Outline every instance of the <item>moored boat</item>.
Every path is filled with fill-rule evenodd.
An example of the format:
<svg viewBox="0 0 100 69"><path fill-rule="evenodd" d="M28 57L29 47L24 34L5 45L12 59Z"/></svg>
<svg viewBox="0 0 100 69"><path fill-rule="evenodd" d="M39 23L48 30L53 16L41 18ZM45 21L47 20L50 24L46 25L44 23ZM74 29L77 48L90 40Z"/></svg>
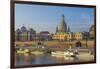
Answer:
<svg viewBox="0 0 100 69"><path fill-rule="evenodd" d="M29 53L29 50L27 49L24 50L20 49L21 50L17 50L17 54L22 54Z"/></svg>
<svg viewBox="0 0 100 69"><path fill-rule="evenodd" d="M36 55L40 55L44 54L44 52L38 51L33 51L30 53Z"/></svg>
<svg viewBox="0 0 100 69"><path fill-rule="evenodd" d="M63 56L70 57L75 57L75 56L74 52L69 51L59 52L61 51L57 51L55 52L51 52L51 55L54 56L60 56L65 57Z"/></svg>
<svg viewBox="0 0 100 69"><path fill-rule="evenodd" d="M64 52L58 51L54 52L51 52L51 55L54 56L64 56Z"/></svg>
<svg viewBox="0 0 100 69"><path fill-rule="evenodd" d="M64 55L67 57L75 57L75 53L71 51L67 51L63 53L65 54Z"/></svg>

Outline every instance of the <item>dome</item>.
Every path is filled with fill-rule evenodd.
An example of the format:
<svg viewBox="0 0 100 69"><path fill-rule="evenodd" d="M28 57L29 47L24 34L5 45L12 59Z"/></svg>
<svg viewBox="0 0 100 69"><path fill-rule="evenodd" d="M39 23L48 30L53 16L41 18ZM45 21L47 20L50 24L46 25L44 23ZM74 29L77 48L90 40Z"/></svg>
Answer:
<svg viewBox="0 0 100 69"><path fill-rule="evenodd" d="M35 29L34 31L31 27L28 31L31 32L35 32Z"/></svg>
<svg viewBox="0 0 100 69"><path fill-rule="evenodd" d="M95 36L95 29L94 31L95 27L96 26L92 25L89 30L90 36L92 38L96 37Z"/></svg>
<svg viewBox="0 0 100 69"><path fill-rule="evenodd" d="M18 30L17 28L16 33L20 33L21 32L19 28Z"/></svg>
<svg viewBox="0 0 100 69"><path fill-rule="evenodd" d="M36 34L36 31L31 28L27 31L32 34Z"/></svg>
<svg viewBox="0 0 100 69"><path fill-rule="evenodd" d="M57 31L60 32L67 32L67 26L64 19L64 15L62 15L61 21L57 28Z"/></svg>
<svg viewBox="0 0 100 69"><path fill-rule="evenodd" d="M90 31L94 31L94 26L93 24L90 28Z"/></svg>
<svg viewBox="0 0 100 69"><path fill-rule="evenodd" d="M27 31L25 26L22 26L21 28L21 32L26 32Z"/></svg>

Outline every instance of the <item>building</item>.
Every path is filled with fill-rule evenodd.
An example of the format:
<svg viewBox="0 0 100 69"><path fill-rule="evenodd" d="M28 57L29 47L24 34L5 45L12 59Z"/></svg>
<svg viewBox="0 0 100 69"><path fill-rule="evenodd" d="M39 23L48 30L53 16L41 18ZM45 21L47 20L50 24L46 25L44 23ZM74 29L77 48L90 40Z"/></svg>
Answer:
<svg viewBox="0 0 100 69"><path fill-rule="evenodd" d="M74 32L74 36L73 39L78 40L82 40L83 38L83 33L81 32L76 32L75 34Z"/></svg>
<svg viewBox="0 0 100 69"><path fill-rule="evenodd" d="M67 40L72 40L73 38L73 33L71 32L67 32Z"/></svg>
<svg viewBox="0 0 100 69"><path fill-rule="evenodd" d="M28 31L28 39L29 41L32 40L30 41L35 40L36 34L35 29L34 31L31 27Z"/></svg>
<svg viewBox="0 0 100 69"><path fill-rule="evenodd" d="M89 32L83 32L83 39L86 40L90 38L90 36Z"/></svg>
<svg viewBox="0 0 100 69"><path fill-rule="evenodd" d="M89 30L91 40L92 39L94 39L95 35L95 27L96 26L92 25Z"/></svg>
<svg viewBox="0 0 100 69"><path fill-rule="evenodd" d="M22 36L20 38L21 41L25 41L28 40L28 34L27 30L25 26L22 26L20 30L21 30L21 33L18 35Z"/></svg>
<svg viewBox="0 0 100 69"><path fill-rule="evenodd" d="M67 40L67 32L70 32L70 27L68 27L65 21L65 17L66 16L62 15L60 24L56 27L56 32L53 36L53 39L56 40L64 40L62 41ZM68 35L69 35L69 34L68 33Z"/></svg>
<svg viewBox="0 0 100 69"><path fill-rule="evenodd" d="M43 41L47 41L52 40L52 35L47 31L41 31L40 34L40 40Z"/></svg>
<svg viewBox="0 0 100 69"><path fill-rule="evenodd" d="M55 40L59 40L63 41L67 39L67 34L64 32L57 32L57 33L53 35L53 39Z"/></svg>
<svg viewBox="0 0 100 69"><path fill-rule="evenodd" d="M62 15L60 24L56 27L56 32L68 32L67 27L67 25L65 21L65 17L66 16Z"/></svg>
<svg viewBox="0 0 100 69"><path fill-rule="evenodd" d="M21 32L20 29L17 29L15 32L15 40L18 41L20 40L21 34L20 36Z"/></svg>
<svg viewBox="0 0 100 69"><path fill-rule="evenodd" d="M40 41L40 33L36 33L35 41Z"/></svg>
<svg viewBox="0 0 100 69"><path fill-rule="evenodd" d="M15 33L15 40L18 41L30 41L35 39L36 34L35 29L34 31L31 27L28 31L25 26L20 27L22 28L16 30Z"/></svg>

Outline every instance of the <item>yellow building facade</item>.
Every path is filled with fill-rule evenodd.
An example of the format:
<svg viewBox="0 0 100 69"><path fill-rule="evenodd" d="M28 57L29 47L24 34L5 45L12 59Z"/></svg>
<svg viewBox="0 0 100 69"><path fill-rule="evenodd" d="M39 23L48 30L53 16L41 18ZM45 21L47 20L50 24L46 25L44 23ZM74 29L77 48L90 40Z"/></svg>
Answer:
<svg viewBox="0 0 100 69"><path fill-rule="evenodd" d="M66 40L67 38L67 37L66 33L62 32L57 32L57 33L53 35L53 39L56 40Z"/></svg>
<svg viewBox="0 0 100 69"><path fill-rule="evenodd" d="M83 38L83 33L81 32L76 32L74 35L74 39L78 40L82 40Z"/></svg>
<svg viewBox="0 0 100 69"><path fill-rule="evenodd" d="M68 32L67 35L67 40L69 40L73 39L73 33L72 32Z"/></svg>
<svg viewBox="0 0 100 69"><path fill-rule="evenodd" d="M57 32L57 33L53 35L53 39L58 40L69 40L73 39L73 34L70 32L67 33L63 32Z"/></svg>
<svg viewBox="0 0 100 69"><path fill-rule="evenodd" d="M78 40L82 40L83 38L83 33L79 32L78 32L74 34L71 32L66 33L62 32L60 32L53 35L53 37L54 40L64 40L62 41L67 40L72 40L73 39Z"/></svg>

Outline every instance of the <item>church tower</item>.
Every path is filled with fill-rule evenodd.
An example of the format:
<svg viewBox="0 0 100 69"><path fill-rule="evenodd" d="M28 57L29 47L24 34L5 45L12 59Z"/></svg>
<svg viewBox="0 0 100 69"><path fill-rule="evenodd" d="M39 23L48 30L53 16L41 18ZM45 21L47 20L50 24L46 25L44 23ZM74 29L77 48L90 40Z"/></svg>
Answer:
<svg viewBox="0 0 100 69"><path fill-rule="evenodd" d="M65 17L66 16L62 15L60 24L57 26L56 31L57 32L65 32L66 34L67 30L67 26L65 22Z"/></svg>
<svg viewBox="0 0 100 69"><path fill-rule="evenodd" d="M56 32L58 32L58 25L56 28Z"/></svg>
<svg viewBox="0 0 100 69"><path fill-rule="evenodd" d="M69 25L67 31L67 32L71 32L70 29Z"/></svg>

